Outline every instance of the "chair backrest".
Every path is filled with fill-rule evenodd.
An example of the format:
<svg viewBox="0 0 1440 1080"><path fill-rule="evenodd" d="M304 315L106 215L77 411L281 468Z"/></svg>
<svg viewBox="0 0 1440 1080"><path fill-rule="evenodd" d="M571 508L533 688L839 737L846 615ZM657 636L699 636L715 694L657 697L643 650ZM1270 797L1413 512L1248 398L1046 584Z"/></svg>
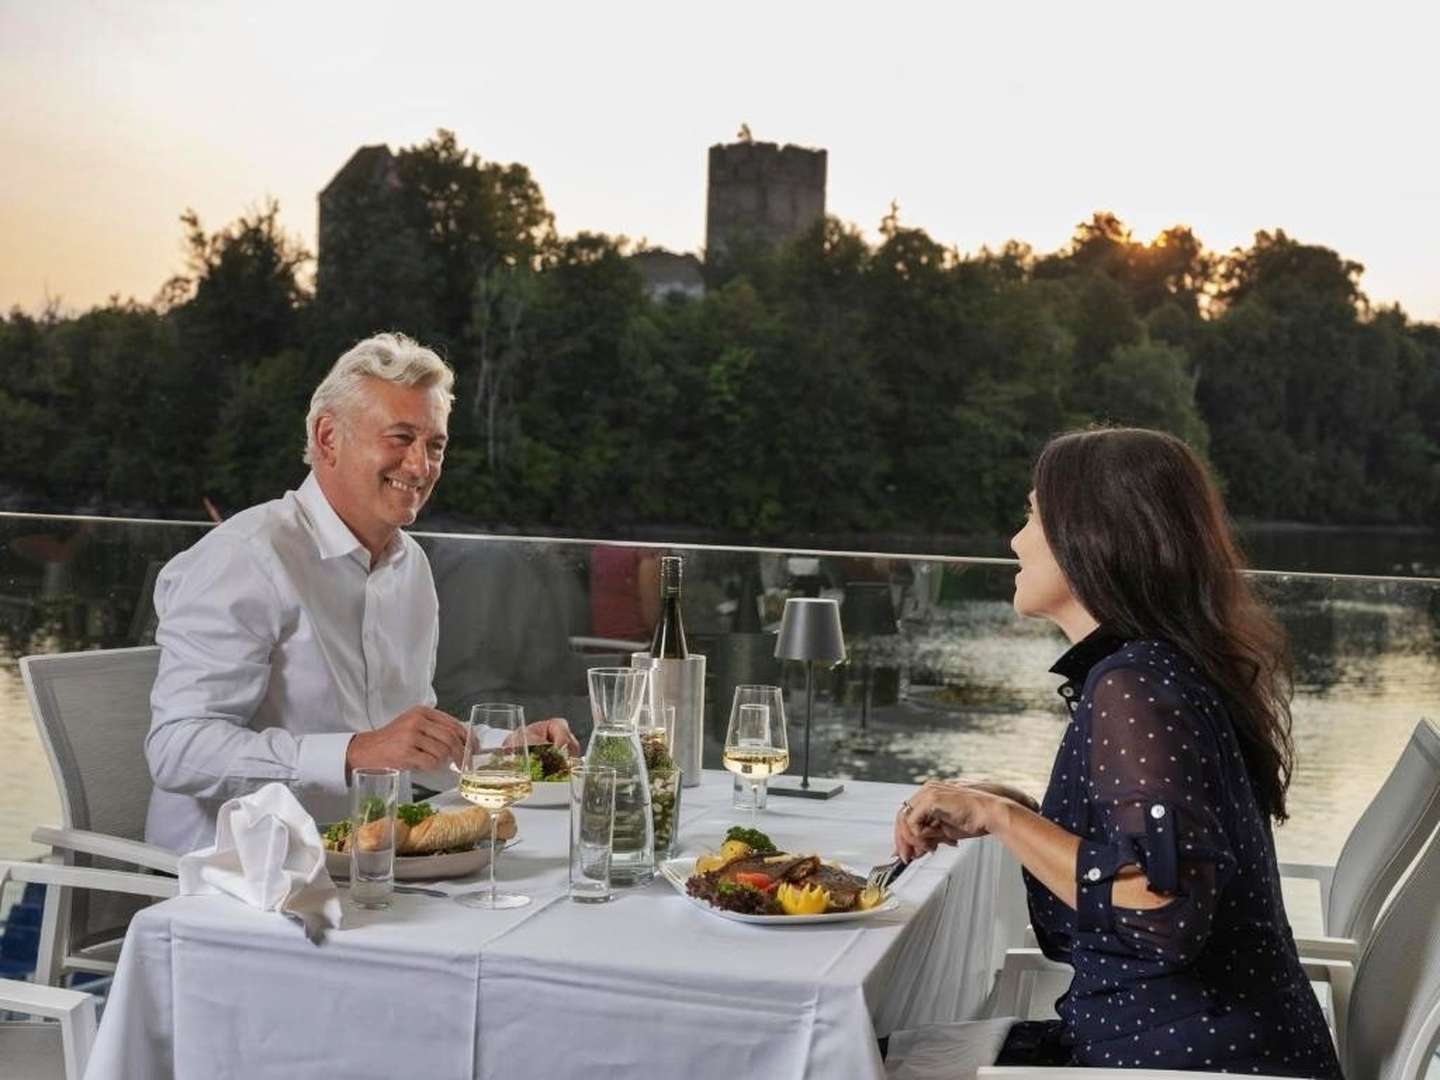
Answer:
<svg viewBox="0 0 1440 1080"><path fill-rule="evenodd" d="M150 696L157 670L160 649L151 647L28 656L19 661L32 712L39 729L59 790L65 826L141 841L152 783L144 752L144 742L151 720Z"/></svg>
<svg viewBox="0 0 1440 1080"><path fill-rule="evenodd" d="M19 661L32 713L39 729L59 791L64 826L134 840L143 840L149 798L153 785L143 748L151 717L150 696L158 667L160 648L148 647L28 656ZM134 897L80 890L71 898L68 936L69 952L84 949L122 937L131 916L148 902ZM121 864L84 854L73 856L76 865L121 868Z"/></svg>
<svg viewBox="0 0 1440 1080"><path fill-rule="evenodd" d="M1424 718L1417 725L1402 755L1349 835L1337 861L1329 896L1326 932L1329 936L1355 939L1363 944L1392 890L1440 819L1440 729Z"/></svg>
<svg viewBox="0 0 1440 1080"><path fill-rule="evenodd" d="M1440 829L1423 844L1421 855L1375 927L1359 961L1349 1006L1345 1074L1349 1080L1412 1080L1426 1075L1427 1059L1433 1051L1440 1011Z"/></svg>

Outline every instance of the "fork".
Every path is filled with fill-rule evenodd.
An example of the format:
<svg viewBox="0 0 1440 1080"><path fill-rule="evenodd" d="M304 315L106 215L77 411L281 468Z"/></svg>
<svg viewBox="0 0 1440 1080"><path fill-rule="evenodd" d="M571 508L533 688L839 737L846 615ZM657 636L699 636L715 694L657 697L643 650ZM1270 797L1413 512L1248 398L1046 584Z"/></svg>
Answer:
<svg viewBox="0 0 1440 1080"><path fill-rule="evenodd" d="M866 878L866 888L877 888L883 891L888 888L908 865L899 855L889 861L872 867Z"/></svg>

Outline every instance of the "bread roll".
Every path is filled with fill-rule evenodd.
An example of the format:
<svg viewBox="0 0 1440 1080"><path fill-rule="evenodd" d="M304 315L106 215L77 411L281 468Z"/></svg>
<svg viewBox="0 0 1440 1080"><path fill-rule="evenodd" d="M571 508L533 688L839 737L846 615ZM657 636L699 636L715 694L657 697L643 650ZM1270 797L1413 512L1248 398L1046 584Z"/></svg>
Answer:
<svg viewBox="0 0 1440 1080"><path fill-rule="evenodd" d="M396 849L402 854L410 855L427 854L455 849L471 848L490 835L490 813L483 807L475 806L462 811L450 813L435 813L423 819L410 829L406 844ZM504 821L497 823L497 836L502 825Z"/></svg>
<svg viewBox="0 0 1440 1080"><path fill-rule="evenodd" d="M352 830L352 836L360 851L366 852L379 850L387 838L388 819L381 818L361 826L356 830ZM411 828L402 820L397 817L394 821L395 850L399 853L404 851ZM343 845L341 850L347 849Z"/></svg>

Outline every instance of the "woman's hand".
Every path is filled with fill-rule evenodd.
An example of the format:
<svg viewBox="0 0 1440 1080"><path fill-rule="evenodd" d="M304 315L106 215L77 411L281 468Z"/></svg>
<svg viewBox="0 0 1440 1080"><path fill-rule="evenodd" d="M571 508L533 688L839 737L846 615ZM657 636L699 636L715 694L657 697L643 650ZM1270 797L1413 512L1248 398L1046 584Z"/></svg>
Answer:
<svg viewBox="0 0 1440 1080"><path fill-rule="evenodd" d="M998 803L1006 798L976 786L933 780L923 785L897 812L894 833L895 852L907 861L929 852L941 843L953 844L962 839L983 836L988 832Z"/></svg>
<svg viewBox="0 0 1440 1080"><path fill-rule="evenodd" d="M1007 799L1020 805L1033 812L1039 813L1040 808L1038 802L1028 794L1012 786L1000 783L981 781L967 783L962 781L947 781L950 783L974 788Z"/></svg>

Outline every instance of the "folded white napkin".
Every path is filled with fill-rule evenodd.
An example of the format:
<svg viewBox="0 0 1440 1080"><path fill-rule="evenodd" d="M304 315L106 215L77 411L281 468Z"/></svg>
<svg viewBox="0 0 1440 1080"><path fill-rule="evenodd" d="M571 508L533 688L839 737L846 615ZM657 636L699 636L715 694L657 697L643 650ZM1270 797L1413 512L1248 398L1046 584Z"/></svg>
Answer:
<svg viewBox="0 0 1440 1080"><path fill-rule="evenodd" d="M263 911L276 911L299 922L312 940L325 928L338 928L342 917L338 891L326 869L323 845L315 822L285 785L271 782L254 793L225 802L218 813L215 844L179 858L180 894L227 894Z"/></svg>

